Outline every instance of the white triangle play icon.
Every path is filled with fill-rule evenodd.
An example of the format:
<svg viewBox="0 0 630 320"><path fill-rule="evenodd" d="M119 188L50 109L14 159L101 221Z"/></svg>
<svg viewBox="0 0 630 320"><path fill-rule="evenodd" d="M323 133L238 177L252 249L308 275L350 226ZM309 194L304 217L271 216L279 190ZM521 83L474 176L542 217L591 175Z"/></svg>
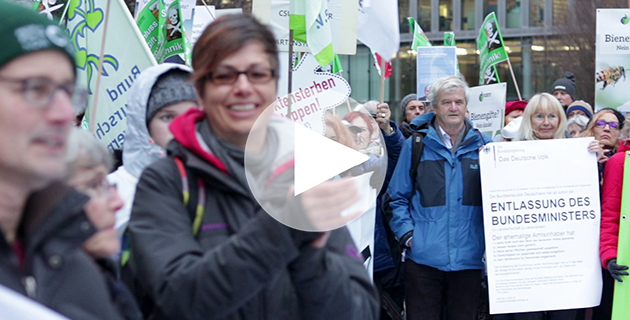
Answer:
<svg viewBox="0 0 630 320"><path fill-rule="evenodd" d="M296 196L325 181L347 170L368 160L368 156L325 137L297 123L294 126L295 149L294 194Z"/></svg>

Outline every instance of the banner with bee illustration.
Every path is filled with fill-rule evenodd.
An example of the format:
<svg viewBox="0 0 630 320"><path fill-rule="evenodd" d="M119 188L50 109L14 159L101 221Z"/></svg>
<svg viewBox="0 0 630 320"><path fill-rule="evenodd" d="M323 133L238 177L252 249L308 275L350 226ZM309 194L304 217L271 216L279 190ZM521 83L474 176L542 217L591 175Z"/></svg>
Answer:
<svg viewBox="0 0 630 320"><path fill-rule="evenodd" d="M597 110L608 107L616 109L622 112L626 112L630 111L630 80L627 80L626 73L627 69L630 68L630 9L597 9L596 34L595 81L595 109Z"/></svg>

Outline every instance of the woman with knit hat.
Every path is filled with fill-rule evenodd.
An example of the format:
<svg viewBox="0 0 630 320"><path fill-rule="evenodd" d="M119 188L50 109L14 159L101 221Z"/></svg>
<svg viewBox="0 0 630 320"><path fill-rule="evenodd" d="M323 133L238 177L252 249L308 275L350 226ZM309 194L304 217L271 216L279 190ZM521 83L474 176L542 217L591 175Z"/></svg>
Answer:
<svg viewBox="0 0 630 320"><path fill-rule="evenodd" d="M506 103L504 122L504 126L506 126L514 119L518 117L522 116L523 113L527 105L527 101L519 100L515 101L510 101Z"/></svg>
<svg viewBox="0 0 630 320"><path fill-rule="evenodd" d="M134 197L137 182L145 167L159 159L166 157L166 146L173 136L168 127L174 118L197 106L197 96L193 85L188 81L192 69L184 65L169 63L165 63L145 69L135 80L130 92L127 104L127 126L123 151L123 166L119 167L116 171L108 176L109 181L116 184L125 204L116 214L116 229L122 234L129 219Z"/></svg>
<svg viewBox="0 0 630 320"><path fill-rule="evenodd" d="M588 103L582 100L578 100L571 103L568 107L566 111L567 116L567 120L577 115L581 115L586 117L590 119L593 115L593 110L592 106Z"/></svg>

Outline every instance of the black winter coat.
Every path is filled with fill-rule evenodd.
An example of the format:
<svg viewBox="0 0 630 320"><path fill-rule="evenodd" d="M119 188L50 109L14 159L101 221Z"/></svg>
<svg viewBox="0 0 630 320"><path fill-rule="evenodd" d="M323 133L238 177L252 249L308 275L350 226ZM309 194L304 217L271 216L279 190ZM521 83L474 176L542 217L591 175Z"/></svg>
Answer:
<svg viewBox="0 0 630 320"><path fill-rule="evenodd" d="M82 208L89 198L62 185L54 185L44 190L36 193L28 199L18 233L18 238L24 248L26 264L22 271L19 267L19 262L15 253L0 233L0 284L29 297L71 319L89 320L94 319L121 319L110 299L110 295L101 272L94 262L81 248L83 242L95 232L93 225L89 222Z"/></svg>
<svg viewBox="0 0 630 320"><path fill-rule="evenodd" d="M130 267L141 286L147 288L157 307L153 312L153 319L327 319L360 320L377 319L379 307L378 297L346 228L333 231L325 247L319 250L303 244L304 233L286 227L267 215L249 192L233 178L172 140L169 152L183 159L192 185L197 178L202 178L205 184L205 209L201 230L197 236L193 236L191 216L182 202L182 181L174 160L170 158L159 160L144 171L138 183L129 226L131 245Z"/></svg>

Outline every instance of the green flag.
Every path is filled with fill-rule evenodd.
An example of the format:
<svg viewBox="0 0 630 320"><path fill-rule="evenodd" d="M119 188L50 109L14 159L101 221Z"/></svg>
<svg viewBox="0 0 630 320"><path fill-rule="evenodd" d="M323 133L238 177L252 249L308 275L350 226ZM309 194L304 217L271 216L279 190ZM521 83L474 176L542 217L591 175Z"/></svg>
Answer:
<svg viewBox="0 0 630 320"><path fill-rule="evenodd" d="M492 83L488 76L492 74L496 74L496 67L493 71L489 68L508 59L508 55L505 49L503 40L499 29L497 20L494 12L491 12L484 20L477 39L477 44L479 52L480 64L479 85Z"/></svg>
<svg viewBox="0 0 630 320"><path fill-rule="evenodd" d="M336 54L335 53L332 68L332 73L337 74L343 71L343 67L340 60L339 56Z"/></svg>
<svg viewBox="0 0 630 320"><path fill-rule="evenodd" d="M456 47L455 37L454 32L445 32L444 35L444 46L454 46ZM457 72L460 73L459 63L457 60Z"/></svg>
<svg viewBox="0 0 630 320"><path fill-rule="evenodd" d="M414 18L410 17L407 17L410 27L413 34L413 41L411 47L412 50L416 51L417 47L422 46L431 46L431 44L424 33L422 29L417 23Z"/></svg>
<svg viewBox="0 0 630 320"><path fill-rule="evenodd" d="M307 43L311 52L315 57L319 64L323 66L327 65L332 62L334 57L330 24L331 20L327 6L327 0L291 0L290 12L290 29L294 30L294 39L298 41Z"/></svg>
<svg viewBox="0 0 630 320"><path fill-rule="evenodd" d="M163 63L169 58L186 52L187 43L181 21L181 10L179 0L172 1L167 7L164 0L150 0L140 12L137 20L137 24L139 29L151 51L154 55L158 63ZM180 60L184 61L185 57Z"/></svg>
<svg viewBox="0 0 630 320"><path fill-rule="evenodd" d="M630 264L630 258L628 253L630 252L630 220L625 217L630 209L630 159L630 152L626 152L625 156L622 188L621 197L621 201L618 238L617 259L617 264L626 266ZM630 300L630 287L628 284L627 276L622 276L623 282L615 282L611 320L617 320L626 319L629 311L628 304Z"/></svg>

